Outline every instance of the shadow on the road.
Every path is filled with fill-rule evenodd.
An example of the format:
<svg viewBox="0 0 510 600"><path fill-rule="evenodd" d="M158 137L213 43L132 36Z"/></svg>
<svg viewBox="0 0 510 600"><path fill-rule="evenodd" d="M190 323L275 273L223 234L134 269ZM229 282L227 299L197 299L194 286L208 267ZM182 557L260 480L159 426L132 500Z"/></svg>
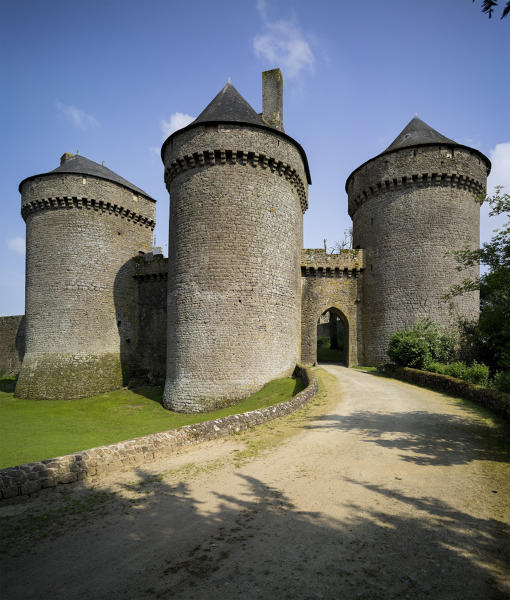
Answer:
<svg viewBox="0 0 510 600"><path fill-rule="evenodd" d="M394 448L404 451L400 459L420 465L451 465L466 464L475 460L487 460L505 463L510 463L510 450L508 441L510 437L510 426L499 420L491 425L471 418L444 413L433 413L422 411L380 413L368 411L358 411L348 415L329 414L318 418L315 423L304 426L309 429L324 428L332 428L345 431L356 431L363 441L387 448Z"/></svg>
<svg viewBox="0 0 510 600"><path fill-rule="evenodd" d="M396 598L431 599L501 599L509 597L497 586L494 570L502 573L508 564L509 526L496 520L475 518L433 498L411 498L398 490L346 479L345 484L354 490L363 485L368 500L362 508L353 502L346 507L346 517L339 521L318 512L299 511L281 489L240 473L242 489L234 494L216 493L216 507L205 509L192 495L185 481L172 485L139 470L140 482L124 485L122 490L108 490L102 502L94 489L70 493L63 504L52 507L51 494L44 514L31 511L29 521L11 517L3 537L7 544L27 544L26 554L6 562L3 600L37 598L122 598L237 599L246 598L281 599ZM65 569L58 554L63 534L77 541L65 555ZM391 510L380 508L384 498L392 499Z"/></svg>

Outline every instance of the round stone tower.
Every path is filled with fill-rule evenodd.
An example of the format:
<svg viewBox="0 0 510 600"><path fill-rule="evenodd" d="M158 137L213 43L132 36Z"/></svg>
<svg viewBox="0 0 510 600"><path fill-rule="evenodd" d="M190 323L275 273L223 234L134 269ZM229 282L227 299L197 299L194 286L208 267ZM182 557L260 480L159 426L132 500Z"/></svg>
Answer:
<svg viewBox="0 0 510 600"><path fill-rule="evenodd" d="M353 221L353 247L365 249L366 267L363 282L363 364L375 365L389 361L386 352L390 336L396 331L427 318L445 327L454 327L460 317L477 320L479 313L479 296L477 292L462 295L449 304L443 298L453 285L478 274L477 266L461 273L456 270L457 263L448 251L479 246L479 204L475 197L484 192L491 162L479 151L459 144L443 136L415 116L385 152L359 166L347 179L346 188L349 199L349 213Z"/></svg>
<svg viewBox="0 0 510 600"><path fill-rule="evenodd" d="M258 390L270 380L291 374L300 356L300 250L302 246L302 215L307 206L307 185L310 181L306 157L300 145L282 131L282 83L280 70L263 73L264 93L263 115L258 115L229 82L192 124L170 135L162 147L166 183L170 194L167 374L164 395L164 406L179 411L204 411L233 403Z"/></svg>
<svg viewBox="0 0 510 600"><path fill-rule="evenodd" d="M49 399L82 397L122 387L131 345L135 340L134 306L135 300L130 260L141 251L152 248L152 233L155 223L155 201L144 192L110 170L80 155L64 154L59 167L50 172L30 177L22 181L19 187L22 197L22 215L26 222L26 351L16 389L17 397Z"/></svg>

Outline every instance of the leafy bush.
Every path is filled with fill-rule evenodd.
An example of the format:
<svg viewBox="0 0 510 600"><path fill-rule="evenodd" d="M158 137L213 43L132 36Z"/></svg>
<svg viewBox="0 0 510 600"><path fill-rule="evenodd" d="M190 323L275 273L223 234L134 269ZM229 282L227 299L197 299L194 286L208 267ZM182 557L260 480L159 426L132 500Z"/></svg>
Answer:
<svg viewBox="0 0 510 600"><path fill-rule="evenodd" d="M415 368L423 368L424 364L431 359L428 345L425 339L413 330L405 330L396 332L391 336L387 352L392 361L401 366L407 366Z"/></svg>
<svg viewBox="0 0 510 600"><path fill-rule="evenodd" d="M510 371L501 371L496 373L492 381L492 384L495 389L501 392L510 393Z"/></svg>
<svg viewBox="0 0 510 600"><path fill-rule="evenodd" d="M431 361L425 365L425 370L457 378L476 385L487 386L489 378L489 369L486 365L475 362L470 366L461 362L455 362L447 364Z"/></svg>
<svg viewBox="0 0 510 600"><path fill-rule="evenodd" d="M427 364L433 361L442 362L448 362L454 356L455 346L455 340L453 336L440 330L437 325L428 320L416 324L413 328L397 331L391 336L387 352L392 361L399 365L404 366L421 369Z"/></svg>

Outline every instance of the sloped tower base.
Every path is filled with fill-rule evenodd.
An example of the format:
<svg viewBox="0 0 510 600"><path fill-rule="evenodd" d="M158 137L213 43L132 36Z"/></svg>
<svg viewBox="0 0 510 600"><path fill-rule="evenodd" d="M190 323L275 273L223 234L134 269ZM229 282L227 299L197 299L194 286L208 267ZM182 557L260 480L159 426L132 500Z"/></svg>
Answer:
<svg viewBox="0 0 510 600"><path fill-rule="evenodd" d="M28 399L43 399L47 400L76 398L90 396L121 388L123 383L121 363L119 354L111 353L100 355L75 354L71 355L43 353L34 353L25 355L19 378L16 387L15 396Z"/></svg>

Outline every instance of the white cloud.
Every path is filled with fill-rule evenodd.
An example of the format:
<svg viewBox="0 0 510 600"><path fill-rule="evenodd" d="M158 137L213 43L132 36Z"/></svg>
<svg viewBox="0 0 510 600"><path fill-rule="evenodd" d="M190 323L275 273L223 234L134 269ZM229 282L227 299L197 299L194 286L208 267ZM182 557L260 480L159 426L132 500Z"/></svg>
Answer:
<svg viewBox="0 0 510 600"><path fill-rule="evenodd" d="M25 238L20 237L16 237L7 240L7 245L10 250L19 254L25 255L26 248L25 243Z"/></svg>
<svg viewBox="0 0 510 600"><path fill-rule="evenodd" d="M90 127L96 127L100 125L97 119L91 115L73 105L67 105L57 100L56 105L57 110L76 126L82 129L86 129Z"/></svg>
<svg viewBox="0 0 510 600"><path fill-rule="evenodd" d="M492 169L488 179L489 189L493 190L495 186L504 186L505 192L510 193L510 142L506 142L497 144L490 154L490 159L492 163Z"/></svg>
<svg viewBox="0 0 510 600"><path fill-rule="evenodd" d="M296 19L270 21L268 17L268 6L266 0L257 0L257 9L263 24L263 32L255 36L253 40L253 48L256 56L263 58L269 62L274 67L281 66L287 77L292 78L297 76L304 70L313 71L315 62L315 56L309 44Z"/></svg>
<svg viewBox="0 0 510 600"><path fill-rule="evenodd" d="M488 194L491 195L494 193L496 186L503 186L503 192L510 193L510 142L505 142L496 145L490 153L489 157L492 163L492 168L488 180ZM490 206L485 202L481 209L481 242L490 240L494 234L495 229L503 227L508 220L508 216L503 214L493 217L489 217Z"/></svg>
<svg viewBox="0 0 510 600"><path fill-rule="evenodd" d="M148 148L150 153L155 155L159 157L160 155L161 149L157 147L152 146Z"/></svg>
<svg viewBox="0 0 510 600"><path fill-rule="evenodd" d="M161 120L161 127L164 138L166 138L174 132L186 126L196 119L194 117L184 113L176 112L171 115L169 121Z"/></svg>

